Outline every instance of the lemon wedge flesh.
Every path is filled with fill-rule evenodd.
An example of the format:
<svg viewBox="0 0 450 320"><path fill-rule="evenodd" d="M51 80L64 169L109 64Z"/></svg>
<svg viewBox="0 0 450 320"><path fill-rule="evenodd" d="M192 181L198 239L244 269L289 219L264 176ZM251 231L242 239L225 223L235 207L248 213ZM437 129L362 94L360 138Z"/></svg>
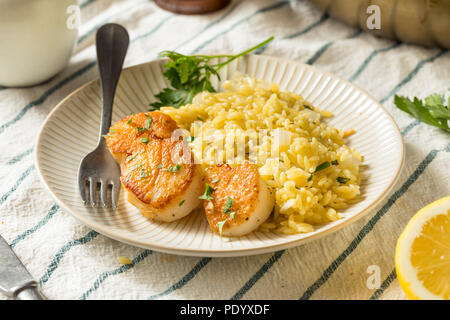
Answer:
<svg viewBox="0 0 450 320"><path fill-rule="evenodd" d="M400 284L406 295L410 299L450 299L450 195L434 202L428 205L415 214L409 222L399 238L397 242L395 257L396 272Z"/></svg>

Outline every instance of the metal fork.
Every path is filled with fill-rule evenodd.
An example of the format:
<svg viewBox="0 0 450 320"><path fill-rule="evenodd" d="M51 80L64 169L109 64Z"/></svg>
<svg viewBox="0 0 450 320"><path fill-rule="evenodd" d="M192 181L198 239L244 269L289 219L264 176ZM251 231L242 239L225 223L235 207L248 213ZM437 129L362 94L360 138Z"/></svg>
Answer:
<svg viewBox="0 0 450 320"><path fill-rule="evenodd" d="M100 135L97 147L82 159L78 172L78 182L80 194L85 205L95 207L99 205L99 199L103 207L108 208L117 209L121 183L120 182L120 168L107 148L104 135L108 133L111 124L114 96L126 53L129 43L129 35L125 28L117 24L105 24L96 32L96 42L97 58L100 76L102 91L102 114L100 130ZM108 189L112 194L108 198Z"/></svg>

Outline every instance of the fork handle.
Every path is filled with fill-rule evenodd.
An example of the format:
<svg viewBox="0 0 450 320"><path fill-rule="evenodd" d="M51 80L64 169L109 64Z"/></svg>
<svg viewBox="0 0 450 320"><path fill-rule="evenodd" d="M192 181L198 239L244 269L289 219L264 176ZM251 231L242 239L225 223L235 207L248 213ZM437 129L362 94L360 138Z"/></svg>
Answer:
<svg viewBox="0 0 450 320"><path fill-rule="evenodd" d="M129 35L125 28L117 24L104 24L96 33L96 45L98 65L102 90L102 114L100 132L100 141L102 141L103 137L109 130L111 124L113 103L116 89L129 43Z"/></svg>

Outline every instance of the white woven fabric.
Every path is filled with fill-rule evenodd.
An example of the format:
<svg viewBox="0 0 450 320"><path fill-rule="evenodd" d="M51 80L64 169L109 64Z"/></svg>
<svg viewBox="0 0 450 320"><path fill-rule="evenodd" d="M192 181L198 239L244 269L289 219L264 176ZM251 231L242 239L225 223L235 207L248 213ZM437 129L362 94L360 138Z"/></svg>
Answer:
<svg viewBox="0 0 450 320"><path fill-rule="evenodd" d="M85 0L81 4L82 21L79 44L67 68L48 83L29 88L0 90L0 233L10 244L33 276L40 281L42 290L49 299L243 299L405 299L394 272L394 250L397 238L412 215L428 203L450 194L450 134L418 122L393 106L393 94L424 97L435 92L442 93L449 88L450 70L450 55L448 51L401 44L362 33L330 18L322 18L322 13L305 1L254 0L234 1L228 8L213 14L198 16L180 16L161 10L152 1L134 0L119 0L111 1ZM175 49L184 53L238 52L273 35L277 39L264 50L264 54L279 56L311 64L350 80L379 99L393 116L403 133L406 147L406 162L398 182L387 198L365 218L327 237L287 251L240 258L199 258L167 255L129 246L97 234L58 208L39 180L34 164L34 144L43 121L56 104L72 91L97 76L97 67L92 64L95 59L94 35L97 28L107 22L116 22L125 26L134 40L129 49L126 61L127 66L154 59L160 50ZM366 286L369 277L368 266L379 266L381 287L377 289ZM132 265L122 266L117 259L120 255L134 260Z"/></svg>

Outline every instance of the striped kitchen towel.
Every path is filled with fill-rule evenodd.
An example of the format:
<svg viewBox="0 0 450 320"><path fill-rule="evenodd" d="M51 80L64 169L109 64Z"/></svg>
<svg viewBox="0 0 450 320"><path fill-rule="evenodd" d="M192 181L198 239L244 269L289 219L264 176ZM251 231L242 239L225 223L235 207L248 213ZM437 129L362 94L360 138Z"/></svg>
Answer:
<svg viewBox="0 0 450 320"><path fill-rule="evenodd" d="M234 1L222 11L202 16L182 16L163 11L149 0L81 0L81 22L78 45L67 68L49 82L30 88L0 88L0 149L4 150L0 155L0 234L6 239L34 277L38 280L45 295L51 299L404 299L394 268L394 247L399 234L413 214L427 204L450 193L450 139L447 133L419 122L394 107L392 98L396 94L422 97L435 92L442 93L449 88L450 70L450 55L447 50L418 47L375 37L351 28L325 15L305 1L283 0L250 0ZM125 63L129 66L156 58L159 51L169 49L187 53L238 52L273 35L277 38L258 53L279 56L310 64L338 75L365 89L382 102L395 119L402 132L406 147L406 162L398 182L385 200L367 216L329 236L293 249L255 256L234 258L199 258L169 255L133 247L107 238L84 226L58 207L39 181L33 159L35 138L45 118L58 102L75 89L97 76L95 57L94 35L99 26L108 22L120 23L128 29L132 40ZM371 278L374 265L379 271L379 286L374 286ZM132 263L124 265L118 262L119 255L130 258Z"/></svg>

